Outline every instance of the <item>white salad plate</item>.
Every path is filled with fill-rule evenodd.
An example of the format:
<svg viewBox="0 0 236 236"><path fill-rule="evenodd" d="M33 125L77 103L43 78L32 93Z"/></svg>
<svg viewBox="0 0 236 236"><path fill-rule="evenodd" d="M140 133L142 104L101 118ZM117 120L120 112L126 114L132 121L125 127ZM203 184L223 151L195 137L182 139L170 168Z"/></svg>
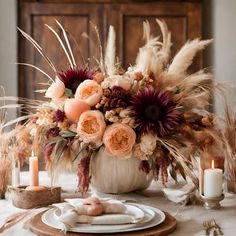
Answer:
<svg viewBox="0 0 236 236"><path fill-rule="evenodd" d="M107 233L111 233L128 232L146 229L152 227L156 226L160 224L165 220L165 216L164 212L156 208L146 205L134 203L130 204L126 203L125 205L127 208L127 214L132 216L137 219L140 219L141 215L140 209L143 213L143 217L138 222L138 220L134 223L106 225L104 224L100 225L88 224L78 224L77 227L70 228L69 231L73 232L82 233L94 233L98 234ZM42 221L47 225L54 228L59 229L63 229L64 227L63 223L62 223L55 218L55 214L58 214L59 208L52 208L45 212L42 216ZM111 214L111 217L114 217L114 214ZM109 214L105 215L108 216Z"/></svg>

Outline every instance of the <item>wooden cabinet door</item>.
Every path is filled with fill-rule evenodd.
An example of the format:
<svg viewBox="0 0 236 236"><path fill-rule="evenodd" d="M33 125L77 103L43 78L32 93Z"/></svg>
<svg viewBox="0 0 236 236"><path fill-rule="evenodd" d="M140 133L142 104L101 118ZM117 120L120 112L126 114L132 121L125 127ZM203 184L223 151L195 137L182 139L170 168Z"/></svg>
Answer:
<svg viewBox="0 0 236 236"><path fill-rule="evenodd" d="M160 31L155 20L157 18L165 20L172 34L172 57L187 40L201 36L201 5L199 1L180 1L175 0L171 1L148 1L142 0L132 1L118 0L120 1L106 0L41 0L39 1L19 0L19 26L33 37L42 47L45 52L59 70L65 69L68 65L66 57L56 38L44 25L45 24L56 26L55 18L62 24L70 35L71 42L74 54L78 65L83 65L82 54L85 59L90 58L94 63L93 58L99 58L99 47L92 22L99 30L102 43L104 42L108 32L109 25L114 25L117 37L117 54L124 68L134 63L139 49L144 43L142 39L143 29L143 20L149 20L153 35L160 35ZM42 99L43 95L33 92L36 90L46 88L39 84L44 83L49 80L39 72L31 68L25 68L19 65L19 96L38 99ZM52 71L38 52L21 36L19 36L19 62L26 62L38 66L52 76ZM195 62L191 68L192 71L197 70L201 64L200 56ZM90 36L91 41L81 36L85 33ZM60 35L62 34L57 26L56 28ZM91 62L91 65L96 64Z"/></svg>
<svg viewBox="0 0 236 236"><path fill-rule="evenodd" d="M165 20L171 32L173 45L172 48L172 57L188 39L192 39L201 36L201 3L175 2L170 3L170 2L161 1L159 2L151 2L107 5L106 8L106 22L114 25L117 33L117 50L120 60L122 61L125 68L130 64L134 64L136 56L138 52L138 48L144 44L142 35L143 33L143 21L148 20L150 23L153 35L160 35L160 30L155 20L156 18ZM201 62L198 58L192 68L193 71L199 68Z"/></svg>
<svg viewBox="0 0 236 236"><path fill-rule="evenodd" d="M86 59L95 57L99 58L99 48L97 43L93 24L97 25L99 29L103 29L102 12L102 5L98 4L74 3L45 3L20 1L19 8L19 26L36 40L46 54L51 60L59 71L69 67L68 61L59 43L53 33L43 24L47 24L54 27L61 37L62 33L54 20L56 19L61 23L69 34L69 38L71 42L72 49L78 66L84 65L82 57ZM48 79L39 72L31 68L26 68L22 66L19 66L19 96L37 99L42 99L44 95L33 91L45 88L41 83L47 83ZM26 39L19 35L19 62L26 62L35 65L50 75L53 75L52 71L43 58ZM90 35L91 39L81 36L85 34Z"/></svg>

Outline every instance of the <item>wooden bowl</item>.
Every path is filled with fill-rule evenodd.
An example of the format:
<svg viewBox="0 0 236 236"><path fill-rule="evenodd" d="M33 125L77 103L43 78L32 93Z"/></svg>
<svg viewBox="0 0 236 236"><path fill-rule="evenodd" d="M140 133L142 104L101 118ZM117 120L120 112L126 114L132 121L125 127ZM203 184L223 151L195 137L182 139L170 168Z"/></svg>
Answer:
<svg viewBox="0 0 236 236"><path fill-rule="evenodd" d="M58 203L61 202L61 187L47 187L43 190L36 191L30 190L25 190L26 186L22 186L16 187L9 186L10 197L14 206L20 208L26 209L42 207L50 205L54 203Z"/></svg>

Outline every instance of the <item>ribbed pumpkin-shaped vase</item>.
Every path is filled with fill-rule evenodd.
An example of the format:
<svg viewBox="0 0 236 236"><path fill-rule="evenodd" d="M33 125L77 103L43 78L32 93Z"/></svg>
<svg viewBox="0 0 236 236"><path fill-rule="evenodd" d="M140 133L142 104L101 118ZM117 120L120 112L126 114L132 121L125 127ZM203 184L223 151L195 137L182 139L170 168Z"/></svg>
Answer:
<svg viewBox="0 0 236 236"><path fill-rule="evenodd" d="M105 193L111 193L115 194L120 193L125 193L133 191L138 190L146 189L150 184L153 178L152 174L146 175L143 171L139 170L140 160L132 156L132 157L127 159L123 159L109 155L105 152L102 146L96 156L92 160L92 178L91 183L93 188L100 192Z"/></svg>

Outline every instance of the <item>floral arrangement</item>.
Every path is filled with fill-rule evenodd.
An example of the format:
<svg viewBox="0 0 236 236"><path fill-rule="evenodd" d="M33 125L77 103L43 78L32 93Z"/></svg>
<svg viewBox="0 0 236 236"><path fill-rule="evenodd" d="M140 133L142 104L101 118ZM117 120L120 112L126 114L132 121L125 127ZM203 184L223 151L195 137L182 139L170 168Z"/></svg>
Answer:
<svg viewBox="0 0 236 236"><path fill-rule="evenodd" d="M116 61L115 48L115 32L112 25L109 31L105 53L101 49L97 67L92 69L87 66L77 65L66 32L59 22L57 23L62 33L62 39L52 27L47 26L57 38L63 49L68 60L69 66L67 70L57 70L38 43L22 30L20 30L24 37L29 40L44 58L54 73L54 78L34 65L23 63L19 63L36 69L43 73L49 81L49 86L44 90L47 101L36 101L36 112L25 116L21 120L28 119L25 123L16 127L16 140L19 144L17 151L20 158L25 158L32 149L38 154L43 154L46 162L46 168L54 176L62 171L70 170L75 162L78 166L79 188L81 192L87 192L91 179L91 164L93 158L101 147L105 147L105 151L111 155L123 159L134 157L140 159L139 169L147 174L153 174L156 180L160 178L164 185L167 181L168 171L175 180L180 172L184 178L188 175L197 185L197 179L192 168L194 155L203 151L214 142L214 136L210 132L215 126L215 116L208 111L210 97L214 86L211 74L204 70L189 74L188 69L198 51L203 49L212 41L196 39L187 42L171 60L171 34L168 30L166 23L157 19L156 21L161 30L162 36L162 41L152 35L148 21L143 23L145 45L139 49L135 65L131 66L126 70L122 69Z"/></svg>

